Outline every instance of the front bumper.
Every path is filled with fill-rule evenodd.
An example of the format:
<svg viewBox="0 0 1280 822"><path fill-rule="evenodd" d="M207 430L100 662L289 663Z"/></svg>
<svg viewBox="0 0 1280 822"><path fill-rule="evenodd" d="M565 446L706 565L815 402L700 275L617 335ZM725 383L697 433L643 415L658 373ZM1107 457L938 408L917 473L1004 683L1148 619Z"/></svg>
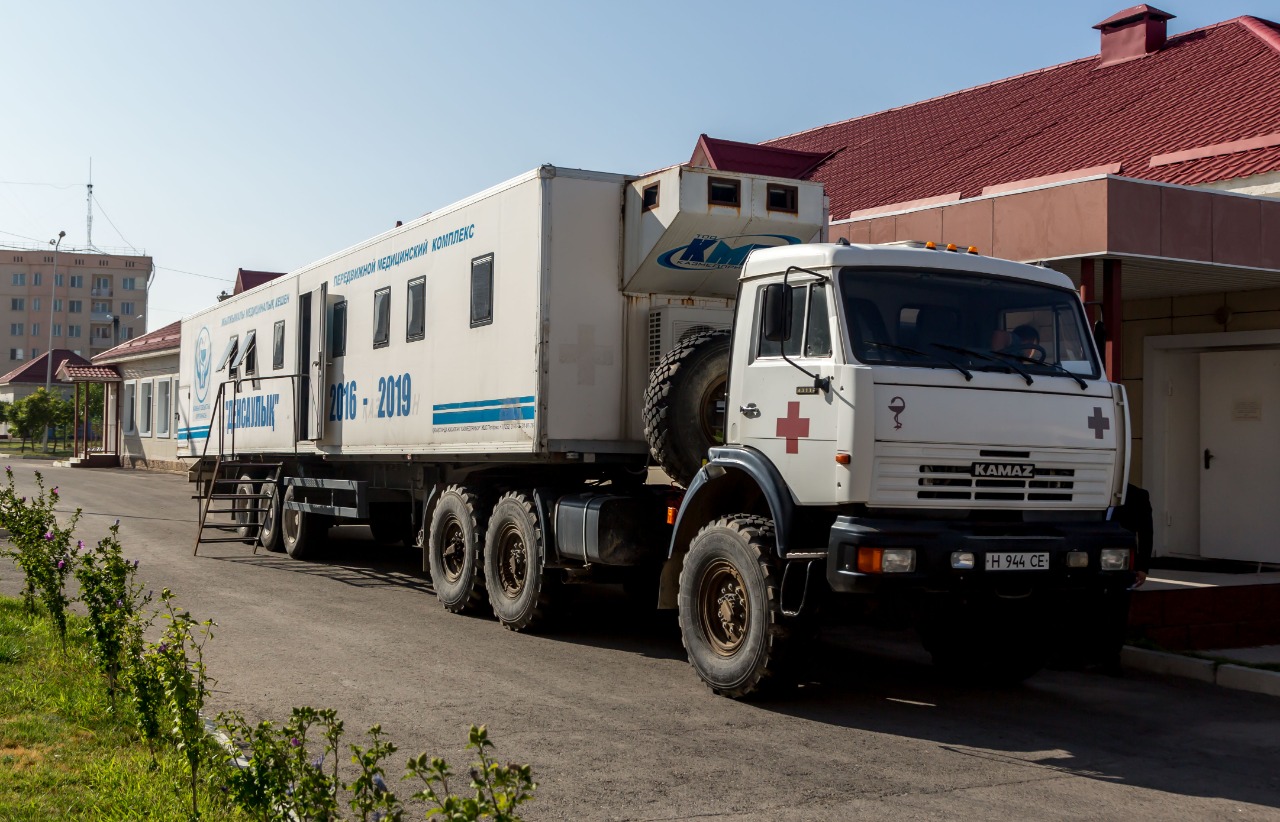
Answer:
<svg viewBox="0 0 1280 822"><path fill-rule="evenodd" d="M998 523L895 520L840 516L830 530L826 577L832 591L862 593L912 592L987 595L1017 598L1040 592L1120 592L1132 585L1135 577L1133 570L1100 571L1100 552L1105 548L1128 548L1132 559L1136 546L1134 535L1112 522L1026 523ZM914 549L915 570L903 573L865 573L858 571L857 554L860 547ZM986 555L995 552L1048 553L1048 567L1042 570L986 571ZM951 558L956 551L973 553L976 567L965 570L952 569ZM1068 568L1067 554L1081 550L1089 556L1086 568Z"/></svg>

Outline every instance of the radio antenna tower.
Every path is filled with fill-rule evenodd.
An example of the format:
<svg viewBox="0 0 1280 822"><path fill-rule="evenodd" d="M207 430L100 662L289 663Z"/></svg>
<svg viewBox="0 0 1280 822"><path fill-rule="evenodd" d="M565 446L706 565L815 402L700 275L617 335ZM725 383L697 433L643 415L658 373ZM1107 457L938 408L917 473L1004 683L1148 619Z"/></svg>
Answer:
<svg viewBox="0 0 1280 822"><path fill-rule="evenodd" d="M92 212L93 195L92 172L92 158L89 159L89 181L87 185L87 210L86 243L91 250L93 248L92 235L93 211Z"/></svg>

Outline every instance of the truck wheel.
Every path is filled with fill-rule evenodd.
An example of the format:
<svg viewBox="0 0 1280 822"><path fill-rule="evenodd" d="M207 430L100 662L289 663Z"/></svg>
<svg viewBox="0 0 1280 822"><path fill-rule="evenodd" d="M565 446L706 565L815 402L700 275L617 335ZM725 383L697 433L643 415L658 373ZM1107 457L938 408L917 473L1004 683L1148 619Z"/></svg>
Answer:
<svg viewBox="0 0 1280 822"><path fill-rule="evenodd" d="M274 489L274 493L271 499L261 501L265 511L261 512L261 519L258 537L260 543L264 549L270 552L283 552L281 521L281 495L279 486L263 481L260 493L268 493Z"/></svg>
<svg viewBox="0 0 1280 822"><path fill-rule="evenodd" d="M449 486L441 495L434 508L428 533L428 561L433 584L438 600L451 613L475 612L483 601L482 586L480 524L482 517L481 503L477 495L460 486Z"/></svg>
<svg viewBox="0 0 1280 822"><path fill-rule="evenodd" d="M692 336L682 341L663 357L652 373L644 397L644 433L654 459L675 482L687 487L706 459L709 447L722 443L731 332L721 330Z"/></svg>
<svg viewBox="0 0 1280 822"><path fill-rule="evenodd" d="M484 563L485 579L489 600L494 612L504 627L514 631L530 630L545 620L551 605L550 582L544 566L545 550L542 534L531 498L522 492L510 492L500 497L491 514L485 540Z"/></svg>
<svg viewBox="0 0 1280 822"><path fill-rule="evenodd" d="M236 534L243 539L246 544L252 544L256 541L258 534L258 521L259 513L250 509L258 507L258 500L242 498L232 499L233 517L239 526L236 530ZM246 471L239 478L240 482L235 486L235 494L240 495L253 495L259 492L256 489L260 483L255 482L255 477Z"/></svg>
<svg viewBox="0 0 1280 822"><path fill-rule="evenodd" d="M327 540L328 529L330 524L325 516L288 508L282 504L280 520L283 546L289 556L294 559L305 559L313 556L321 550ZM284 495L284 503L294 499L297 491L295 486L289 486Z"/></svg>
<svg viewBox="0 0 1280 822"><path fill-rule="evenodd" d="M702 528L692 541L680 575L678 609L682 637L690 662L704 682L716 693L736 699L762 689L780 670L789 635L781 615L777 575L771 557L774 544L773 523L766 518L738 515L720 519Z"/></svg>

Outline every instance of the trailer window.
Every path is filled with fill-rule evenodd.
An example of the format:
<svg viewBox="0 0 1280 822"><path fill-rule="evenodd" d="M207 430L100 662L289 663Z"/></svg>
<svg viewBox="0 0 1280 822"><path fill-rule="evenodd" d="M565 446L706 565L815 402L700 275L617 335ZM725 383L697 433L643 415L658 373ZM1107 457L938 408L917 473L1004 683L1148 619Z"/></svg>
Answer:
<svg viewBox="0 0 1280 822"><path fill-rule="evenodd" d="M237 353L238 335L233 335L232 334L215 370L219 372L227 368Z"/></svg>
<svg viewBox="0 0 1280 822"><path fill-rule="evenodd" d="M374 309L373 324L374 331L373 340L374 349L385 347L389 344L390 330L390 288L386 287L375 291L373 305Z"/></svg>
<svg viewBox="0 0 1280 822"><path fill-rule="evenodd" d="M794 213L798 212L798 187L779 184L768 184L766 199L767 209L771 211Z"/></svg>
<svg viewBox="0 0 1280 822"><path fill-rule="evenodd" d="M284 320L275 321L273 332L273 370L279 370L283 368L284 364L285 324Z"/></svg>
<svg viewBox="0 0 1280 822"><path fill-rule="evenodd" d="M340 357L345 355L347 302L343 300L334 304L330 326L330 347L331 357Z"/></svg>
<svg viewBox="0 0 1280 822"><path fill-rule="evenodd" d="M425 276L409 281L407 289L407 314L406 337L407 341L414 341L423 339L425 335Z"/></svg>
<svg viewBox="0 0 1280 822"><path fill-rule="evenodd" d="M740 181L735 179L715 178L708 178L708 203L712 205L733 206L740 206Z"/></svg>
<svg viewBox="0 0 1280 822"><path fill-rule="evenodd" d="M642 209L645 211L653 210L659 206L660 183L656 182L642 188Z"/></svg>
<svg viewBox="0 0 1280 822"><path fill-rule="evenodd" d="M246 334L242 348L232 362L232 371L236 372L243 363L245 376L250 376L256 373L256 330L249 330Z"/></svg>
<svg viewBox="0 0 1280 822"><path fill-rule="evenodd" d="M470 324L472 328L489 324L493 322L493 282L494 254L489 254L472 260L471 281L471 301Z"/></svg>

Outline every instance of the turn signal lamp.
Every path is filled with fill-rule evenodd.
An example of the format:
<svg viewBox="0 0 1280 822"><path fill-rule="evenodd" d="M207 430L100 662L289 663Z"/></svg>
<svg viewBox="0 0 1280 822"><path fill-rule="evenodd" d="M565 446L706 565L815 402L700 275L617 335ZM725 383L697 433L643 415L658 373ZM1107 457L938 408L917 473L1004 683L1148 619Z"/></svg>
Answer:
<svg viewBox="0 0 1280 822"><path fill-rule="evenodd" d="M1129 549L1102 549L1100 559L1100 569L1104 571L1114 571L1127 570L1130 566L1130 555L1131 553Z"/></svg>
<svg viewBox="0 0 1280 822"><path fill-rule="evenodd" d="M858 572L871 574L884 573L907 573L915 570L915 549L886 549L867 547L859 547L857 557Z"/></svg>
<svg viewBox="0 0 1280 822"><path fill-rule="evenodd" d="M1072 551L1067 554L1066 561L1067 568L1084 568L1088 566L1089 557L1087 553L1083 551Z"/></svg>
<svg viewBox="0 0 1280 822"><path fill-rule="evenodd" d="M851 455L846 452L836 452L835 457L835 463L842 465L847 465L851 464Z"/></svg>
<svg viewBox="0 0 1280 822"><path fill-rule="evenodd" d="M677 513L677 508L673 506L668 506L666 513L666 524L671 525L675 524Z"/></svg>
<svg viewBox="0 0 1280 822"><path fill-rule="evenodd" d="M950 252L955 252L959 249L955 243L947 243L946 250Z"/></svg>

